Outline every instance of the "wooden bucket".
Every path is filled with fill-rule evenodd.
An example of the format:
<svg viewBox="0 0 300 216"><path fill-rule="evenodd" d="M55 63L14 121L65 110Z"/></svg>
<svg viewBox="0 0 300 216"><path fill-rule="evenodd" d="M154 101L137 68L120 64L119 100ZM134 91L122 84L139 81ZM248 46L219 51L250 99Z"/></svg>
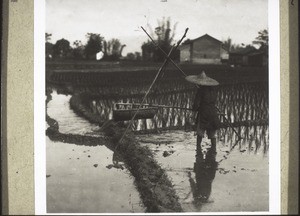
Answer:
<svg viewBox="0 0 300 216"><path fill-rule="evenodd" d="M113 110L113 120L118 121L124 121L131 120L135 114L137 112L137 113L134 119L150 119L154 117L157 113L158 112L158 108L156 107L145 107L148 105L146 105L143 107L138 110L138 109L136 105L132 104L123 104L120 103L115 105L116 109Z"/></svg>

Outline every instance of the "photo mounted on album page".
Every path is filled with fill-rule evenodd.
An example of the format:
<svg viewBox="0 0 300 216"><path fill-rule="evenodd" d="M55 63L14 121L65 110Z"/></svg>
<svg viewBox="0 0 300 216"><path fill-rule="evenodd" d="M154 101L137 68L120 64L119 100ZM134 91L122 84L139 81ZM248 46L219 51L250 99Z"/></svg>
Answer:
<svg viewBox="0 0 300 216"><path fill-rule="evenodd" d="M35 59L42 69L35 72L35 78L41 80L42 88L35 90L42 100L34 100L44 106L45 113L35 114L37 118L41 117L40 125L35 125L35 132L41 141L35 148L35 162L40 167L35 174L36 214L62 214L147 213L240 214L275 214L280 212L280 173L280 163L275 159L280 157L279 116L280 99L279 72L279 1L255 0L249 1L231 0L156 0L152 1L140 0L46 0L35 2L37 44L42 47Z"/></svg>

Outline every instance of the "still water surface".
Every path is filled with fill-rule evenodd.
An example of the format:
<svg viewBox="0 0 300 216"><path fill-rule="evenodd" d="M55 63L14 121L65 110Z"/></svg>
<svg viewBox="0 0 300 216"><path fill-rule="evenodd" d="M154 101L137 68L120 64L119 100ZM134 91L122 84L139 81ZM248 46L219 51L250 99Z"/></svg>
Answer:
<svg viewBox="0 0 300 216"><path fill-rule="evenodd" d="M195 148L196 138L192 132L187 132L182 130L165 132L158 134L138 135L137 137L142 145L147 145L155 154L156 159L167 171L173 183L183 208L186 212L243 211L261 211L268 210L268 149L269 145L267 124L262 126L243 126L235 129L245 138L239 142L228 156L229 149L235 144L236 137L232 129L221 129L218 134L217 153L216 161L220 162L217 169L208 171L214 173L210 181L211 191L208 202L203 203L195 202L193 190L193 185L197 185L196 173L194 169L195 157ZM91 147L60 143L55 143L47 138L47 186L48 212L141 212L145 211L133 182L134 181L126 169L106 168L112 163L113 152L104 146ZM262 84L245 85L234 86L226 86L218 90L220 109L229 116L232 121L240 121L268 119L268 108L267 92ZM98 132L98 125L90 123L84 119L77 116L69 107L70 96L60 95L54 92L47 108L48 115L57 120L60 127L60 132L86 135L101 136ZM160 110L155 119L136 122L136 128L140 130L156 127L161 128L192 123L194 118L193 113L174 109ZM147 102L157 104L164 104L172 102L173 106L191 107L193 93L180 91L163 94L158 97L149 97ZM114 102L138 102L137 98L126 98L97 99L91 100L89 105L93 112L103 115L103 119L110 119ZM202 143L209 147L209 141L205 138Z"/></svg>
<svg viewBox="0 0 300 216"><path fill-rule="evenodd" d="M196 179L197 170L193 170L197 159L195 158L196 152L196 138L192 132L175 131L154 135L139 135L138 138L141 143L150 147L155 154L155 158L166 170L173 183L183 209L187 212L199 212L248 211L267 211L269 198L268 183L268 158L262 147L255 154L255 148L248 149L248 145L237 146L228 156L226 152L230 147L230 143L218 139L216 160L219 164L216 170L210 169L202 171L200 179ZM207 202L196 202L194 197L193 184L199 187L211 187L211 193ZM210 146L210 142L206 137L202 142L204 148ZM204 175L208 173L216 176L208 179ZM166 156L167 151L170 155Z"/></svg>
<svg viewBox="0 0 300 216"><path fill-rule="evenodd" d="M139 194L135 187L133 178L127 169L123 166L124 169L111 168L113 164L113 152L103 145L94 147L57 142L53 142L47 136L46 145L47 198L47 212L54 213L97 213L140 212L144 212L145 209L139 197ZM52 100L48 103L47 108L49 116L57 120L59 124L59 129L61 133L70 133L84 135L100 128L97 125L91 124L86 120L77 116L69 107L69 102L70 96L58 95L55 91L52 95Z"/></svg>

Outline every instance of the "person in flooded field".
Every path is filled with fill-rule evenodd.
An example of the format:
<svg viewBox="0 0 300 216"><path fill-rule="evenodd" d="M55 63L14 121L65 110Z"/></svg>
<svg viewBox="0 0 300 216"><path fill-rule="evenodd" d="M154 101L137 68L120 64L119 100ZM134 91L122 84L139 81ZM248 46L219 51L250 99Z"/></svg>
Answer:
<svg viewBox="0 0 300 216"><path fill-rule="evenodd" d="M196 183L195 183L190 174L190 182L193 193L195 204L207 202L211 192L212 182L215 177L217 167L216 156L216 133L220 126L220 122L217 110L215 106L217 97L215 86L220 85L217 81L207 76L203 70L202 73L198 75L191 75L186 77L186 80L192 83L197 85L198 89L196 95L193 106L193 110L197 112L196 123L197 146L196 149L196 161L194 165L194 168ZM203 138L205 134L206 131L208 137L211 141L211 146L208 150L206 154L204 154L201 144Z"/></svg>
<svg viewBox="0 0 300 216"><path fill-rule="evenodd" d="M197 85L198 88L192 110L197 111L196 124L197 143L196 154L198 156L204 160L206 158L210 158L212 159L216 157L216 133L220 126L220 122L215 104L216 103L217 95L214 87L220 84L217 81L207 76L203 70L202 73L198 75L191 75L186 77L186 80ZM204 156L201 145L202 139L205 134L206 131L208 137L211 141L211 147Z"/></svg>

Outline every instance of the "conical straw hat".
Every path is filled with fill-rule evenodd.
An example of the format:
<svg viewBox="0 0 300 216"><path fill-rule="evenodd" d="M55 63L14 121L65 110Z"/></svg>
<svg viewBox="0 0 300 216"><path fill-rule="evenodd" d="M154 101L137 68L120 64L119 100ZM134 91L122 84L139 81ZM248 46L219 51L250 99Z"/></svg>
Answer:
<svg viewBox="0 0 300 216"><path fill-rule="evenodd" d="M198 85L207 86L215 86L219 85L218 81L215 80L207 76L206 75L204 71L202 71L202 73L198 75L190 75L185 78L187 81Z"/></svg>

